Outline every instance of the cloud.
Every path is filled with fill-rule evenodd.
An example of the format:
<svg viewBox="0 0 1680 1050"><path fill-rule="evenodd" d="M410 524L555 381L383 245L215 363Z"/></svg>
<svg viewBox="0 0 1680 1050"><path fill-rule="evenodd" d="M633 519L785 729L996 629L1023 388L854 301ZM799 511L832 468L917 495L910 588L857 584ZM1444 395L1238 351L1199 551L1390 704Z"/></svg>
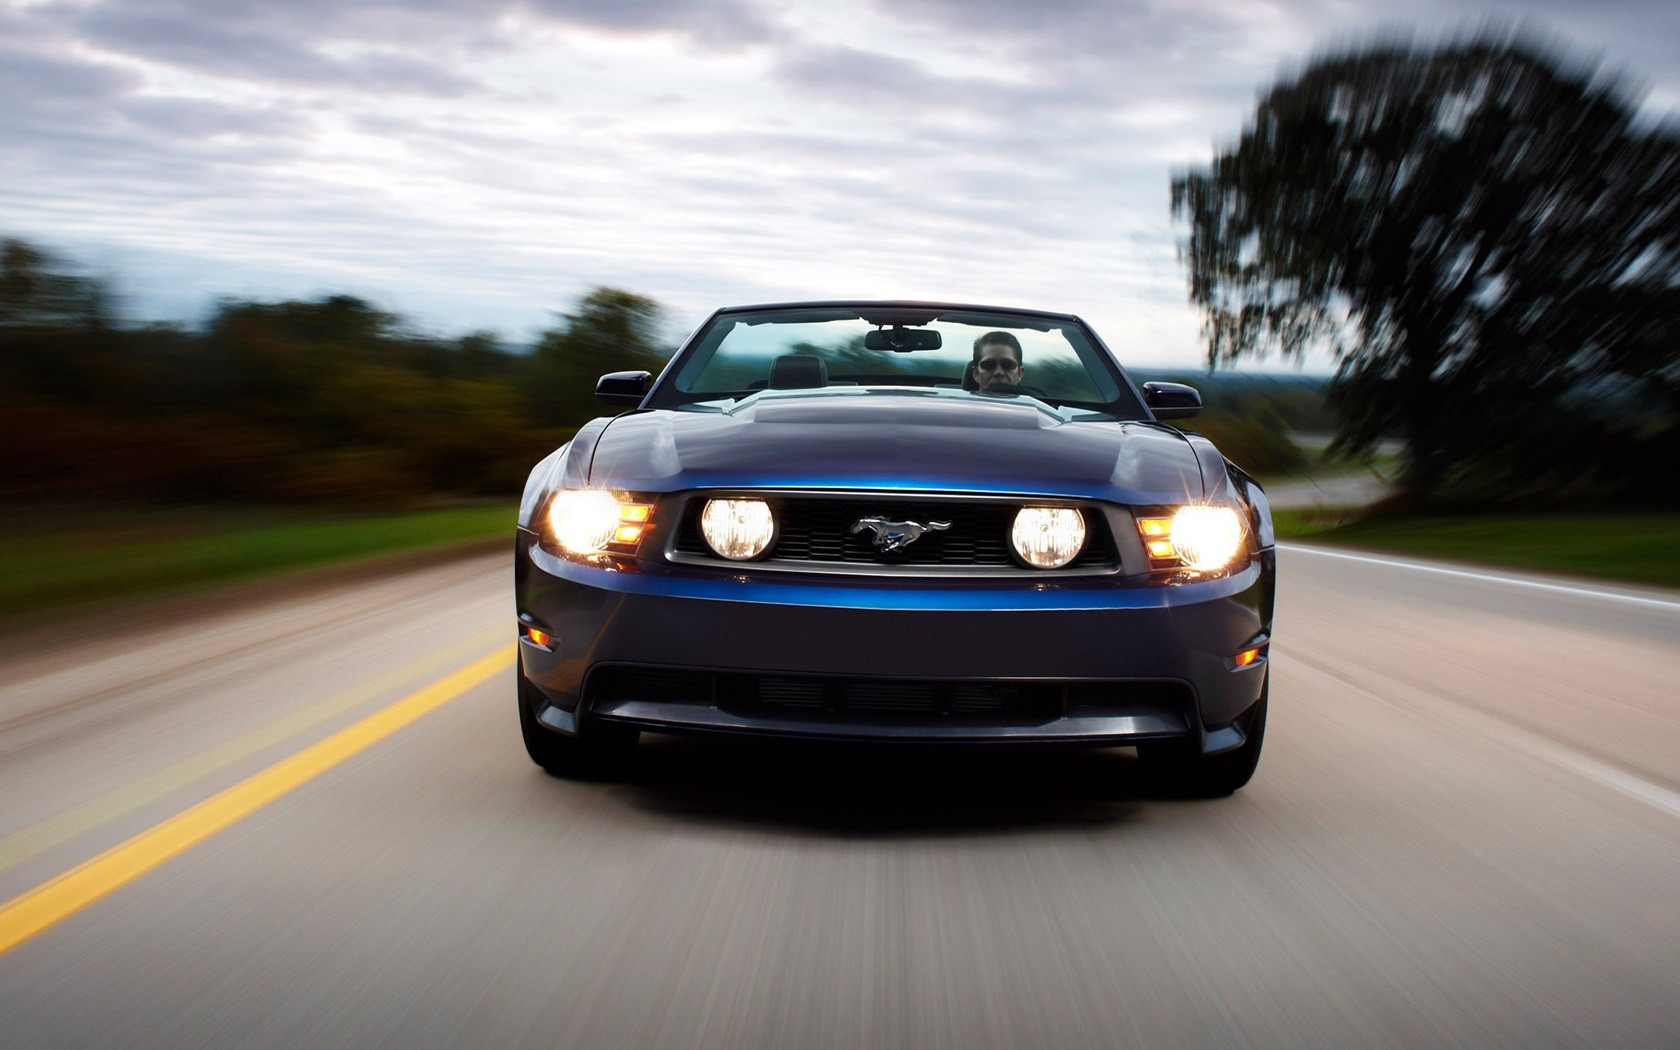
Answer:
<svg viewBox="0 0 1680 1050"><path fill-rule="evenodd" d="M164 199L188 198L229 177L231 169L253 170L283 161L307 129L299 117L268 105L237 105L210 99L151 93L144 75L116 61L78 57L71 48L48 48L54 39L35 25L15 38L22 46L0 47L0 133L8 147L0 153L0 206L5 214L31 211L52 202L85 215L160 209Z"/></svg>
<svg viewBox="0 0 1680 1050"><path fill-rule="evenodd" d="M933 109L966 109L978 113L988 111L1002 96L1019 95L1019 90L1003 82L976 77L936 74L914 60L854 47L829 45L803 47L784 53L775 63L769 76L788 88L861 108L875 108L885 104L903 105L922 111Z"/></svg>
<svg viewBox="0 0 1680 1050"><path fill-rule="evenodd" d="M728 50L781 38L779 23L758 6L733 0L534 0L532 9L559 24L584 27L624 35L679 34L706 46Z"/></svg>
<svg viewBox="0 0 1680 1050"><path fill-rule="evenodd" d="M1311 5L1312 0L1293 4L1267 3L1256 0L1181 0L1175 3L1144 0L868 0L873 8L886 18L967 41L1009 57L1011 66L1054 79L1059 72L1080 76L1093 65L1109 67L1115 77L1125 78L1129 66L1157 67L1194 53L1208 68L1236 44L1255 40L1257 27L1287 32L1300 22L1292 9Z"/></svg>
<svg viewBox="0 0 1680 1050"><path fill-rule="evenodd" d="M299 135L307 125L294 114L275 107L234 106L207 99L175 97L137 97L120 102L117 112L148 136L164 136L189 140L232 136L266 140Z"/></svg>
<svg viewBox="0 0 1680 1050"><path fill-rule="evenodd" d="M333 40L329 25L295 18L282 22L235 5L178 2L137 8L96 5L79 11L72 24L83 40L113 54L159 62L218 77L264 83L301 84L376 92L397 92L459 97L482 86L448 69L440 60L386 50L340 57L322 49Z"/></svg>
<svg viewBox="0 0 1680 1050"><path fill-rule="evenodd" d="M141 79L131 71L103 63L45 56L16 48L0 46L0 97L7 100L6 106L0 108L0 114L21 108L37 111L77 109L123 95L140 87Z"/></svg>
<svg viewBox="0 0 1680 1050"><path fill-rule="evenodd" d="M579 30L631 37L668 33L711 48L735 48L772 39L775 25L757 9L739 0L417 0L410 2L341 3L317 0L99 0L79 6L53 5L41 17L57 18L81 40L113 54L163 63L193 72L242 81L454 97L484 90L484 85L454 69L464 52L508 52L527 42L507 24L524 19L556 31Z"/></svg>

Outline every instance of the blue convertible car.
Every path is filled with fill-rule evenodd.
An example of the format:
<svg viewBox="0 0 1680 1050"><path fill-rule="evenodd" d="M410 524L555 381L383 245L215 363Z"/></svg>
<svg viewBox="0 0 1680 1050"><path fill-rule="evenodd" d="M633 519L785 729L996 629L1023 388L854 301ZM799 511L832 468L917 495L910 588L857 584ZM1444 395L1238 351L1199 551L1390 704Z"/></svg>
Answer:
<svg viewBox="0 0 1680 1050"><path fill-rule="evenodd" d="M1204 438L1167 424L1200 411L1195 390L1171 383L1134 384L1090 328L1073 315L962 305L903 302L822 302L721 309L690 337L657 380L643 371L602 376L597 395L635 410L590 422L531 472L518 519L516 562L520 720L530 757L554 774L600 774L628 755L642 730L880 741L1026 742L1135 747L1143 767L1192 794L1225 795L1247 783L1258 759L1265 722L1276 559L1270 514L1262 489Z"/></svg>

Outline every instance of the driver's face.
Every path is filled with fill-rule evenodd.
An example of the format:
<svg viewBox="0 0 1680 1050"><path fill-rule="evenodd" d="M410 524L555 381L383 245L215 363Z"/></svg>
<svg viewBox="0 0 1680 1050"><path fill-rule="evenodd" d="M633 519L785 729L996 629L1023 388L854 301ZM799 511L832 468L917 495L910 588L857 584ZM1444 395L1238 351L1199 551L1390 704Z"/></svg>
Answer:
<svg viewBox="0 0 1680 1050"><path fill-rule="evenodd" d="M973 365L977 388L983 390L995 385L1020 385L1025 370L1013 347L1000 343L990 343L982 347L979 360Z"/></svg>

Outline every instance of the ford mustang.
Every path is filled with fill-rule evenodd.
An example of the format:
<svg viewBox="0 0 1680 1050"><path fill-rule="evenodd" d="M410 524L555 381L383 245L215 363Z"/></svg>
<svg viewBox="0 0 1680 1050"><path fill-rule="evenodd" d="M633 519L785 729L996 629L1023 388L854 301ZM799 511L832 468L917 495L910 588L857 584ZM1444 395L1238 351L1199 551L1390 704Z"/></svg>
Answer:
<svg viewBox="0 0 1680 1050"><path fill-rule="evenodd" d="M597 397L632 410L593 420L532 470L518 514L515 577L519 640L518 710L529 757L555 775L609 775L633 751L641 730L893 742L1029 743L1132 747L1147 774L1194 795L1227 795L1251 779L1265 732L1275 572L1272 520L1262 488L1204 438L1171 425L1202 408L1193 387L1133 381L1090 327L1073 315L978 306L908 302L817 302L720 309L685 342L659 377L628 371L601 377Z"/></svg>

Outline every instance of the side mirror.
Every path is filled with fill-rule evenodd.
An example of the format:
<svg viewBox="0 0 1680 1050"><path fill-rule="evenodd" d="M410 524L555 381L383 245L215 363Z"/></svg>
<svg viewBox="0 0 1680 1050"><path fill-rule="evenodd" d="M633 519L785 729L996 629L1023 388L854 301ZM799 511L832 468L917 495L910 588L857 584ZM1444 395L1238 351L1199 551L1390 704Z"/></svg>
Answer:
<svg viewBox="0 0 1680 1050"><path fill-rule="evenodd" d="M1157 420L1190 418L1199 414L1203 406L1199 391L1187 385L1170 382L1148 382L1143 385L1145 402Z"/></svg>
<svg viewBox="0 0 1680 1050"><path fill-rule="evenodd" d="M652 377L649 372L637 370L610 373L600 377L596 387L596 395L599 400L606 403L636 406L642 402L651 385Z"/></svg>

